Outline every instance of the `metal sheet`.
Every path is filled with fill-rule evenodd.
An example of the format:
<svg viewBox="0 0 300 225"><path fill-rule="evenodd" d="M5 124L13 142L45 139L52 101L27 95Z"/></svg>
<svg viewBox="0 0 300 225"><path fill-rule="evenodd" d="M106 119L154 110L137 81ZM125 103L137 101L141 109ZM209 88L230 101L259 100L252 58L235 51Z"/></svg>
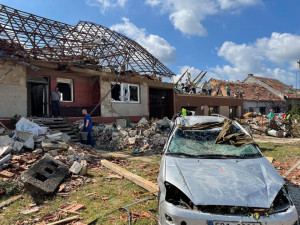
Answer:
<svg viewBox="0 0 300 225"><path fill-rule="evenodd" d="M160 173L165 175L164 180L174 185L187 195L194 204L199 205L217 205L240 206L248 207L269 208L277 194L284 184L283 179L269 162L266 158L242 159L206 159L184 158L169 156L163 156L164 166L160 168L166 171L160 171Z"/></svg>

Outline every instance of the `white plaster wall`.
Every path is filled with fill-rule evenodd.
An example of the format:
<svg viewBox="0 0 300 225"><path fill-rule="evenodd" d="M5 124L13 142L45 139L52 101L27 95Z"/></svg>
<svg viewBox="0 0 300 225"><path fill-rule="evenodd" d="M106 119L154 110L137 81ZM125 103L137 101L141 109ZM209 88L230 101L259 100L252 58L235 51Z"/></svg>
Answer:
<svg viewBox="0 0 300 225"><path fill-rule="evenodd" d="M145 84L139 84L140 99L140 103L123 103L111 102L111 94L108 95L101 104L101 116L106 117L132 116L148 116L149 114L148 103L149 105L148 86ZM103 97L108 93L111 88L111 82L113 81L108 80L100 79L100 88L101 96L104 96Z"/></svg>
<svg viewBox="0 0 300 225"><path fill-rule="evenodd" d="M147 116L149 115L148 102L149 97L148 96L148 87L144 85L140 85L139 87L140 95L140 103L118 103L114 102L112 103L112 107L116 112L122 116Z"/></svg>
<svg viewBox="0 0 300 225"><path fill-rule="evenodd" d="M17 114L26 117L27 115L27 88L25 87L13 85L0 84L0 117L12 117Z"/></svg>
<svg viewBox="0 0 300 225"><path fill-rule="evenodd" d="M274 106L273 102L265 102L249 101L244 101L244 108L245 112L249 112L249 108L251 107L254 108L254 112L260 113L259 112L259 108L262 107L266 107L266 111L265 114L268 114L268 110L272 108Z"/></svg>
<svg viewBox="0 0 300 225"><path fill-rule="evenodd" d="M0 78L11 69L14 67L14 69L7 74L0 82L0 117L12 117L17 114L23 116L27 116L27 101L26 72L26 68L20 65L16 65L10 62L6 62L1 64L0 65Z"/></svg>

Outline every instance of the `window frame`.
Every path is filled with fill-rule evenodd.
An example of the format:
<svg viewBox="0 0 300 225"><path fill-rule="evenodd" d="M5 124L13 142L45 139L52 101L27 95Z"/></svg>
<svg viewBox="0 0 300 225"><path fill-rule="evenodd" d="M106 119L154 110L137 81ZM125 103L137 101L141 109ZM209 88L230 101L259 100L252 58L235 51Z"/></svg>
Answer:
<svg viewBox="0 0 300 225"><path fill-rule="evenodd" d="M120 89L121 95L122 97L124 93L124 88L127 84L129 94L128 92L129 99L128 101L120 100L113 100L111 97L111 102L114 103L122 103L139 104L140 102L140 86L136 84L127 83L116 83L119 84L120 85ZM139 100L135 101L131 101L130 98L130 86L138 87L137 88L137 99ZM111 82L111 86L117 84L115 83L117 82ZM112 92L111 95L112 97Z"/></svg>
<svg viewBox="0 0 300 225"><path fill-rule="evenodd" d="M62 95L62 99L61 97L60 102L70 102L74 102L74 83L73 79L63 78L57 78L56 80L56 84L61 83L72 84L70 85L71 93L71 99L70 101L68 100L63 100L63 95L61 91L59 90Z"/></svg>

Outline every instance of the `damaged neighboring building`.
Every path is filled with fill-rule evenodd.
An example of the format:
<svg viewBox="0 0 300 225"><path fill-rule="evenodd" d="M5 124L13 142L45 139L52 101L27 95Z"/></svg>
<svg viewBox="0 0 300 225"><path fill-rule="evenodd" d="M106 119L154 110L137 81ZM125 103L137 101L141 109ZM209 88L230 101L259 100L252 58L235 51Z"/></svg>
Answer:
<svg viewBox="0 0 300 225"><path fill-rule="evenodd" d="M243 99L239 98L226 97L220 96L215 96L195 94L176 94L175 101L176 108L176 112L180 112L184 108L191 111L195 111L195 115L202 115L209 116L213 114L219 114L232 119L240 117L243 115Z"/></svg>
<svg viewBox="0 0 300 225"><path fill-rule="evenodd" d="M270 108L275 109L275 112L280 112L284 110L284 101L279 97L264 87L257 84L247 83L243 83L238 81L234 82L216 79L211 79L208 81L213 87L212 96L227 96L226 90L226 86L230 87L230 92L232 97L237 97L243 99L243 107L244 113L251 112L255 112L260 113L263 115L268 114Z"/></svg>
<svg viewBox="0 0 300 225"><path fill-rule="evenodd" d="M141 117L152 118L172 117L174 113L174 92L172 84L161 82L162 78L170 78L175 74L141 46L132 40L119 33L97 24L89 22L81 21L75 26L51 20L5 6L0 4L0 62L0 119L8 119L16 115L27 116L51 116L51 93L57 85L62 93L60 106L62 116L66 116L70 120L77 120L81 115L81 109L86 108L89 112L93 111L93 120L100 122L113 122L118 118L127 118L137 122Z"/></svg>
<svg viewBox="0 0 300 225"><path fill-rule="evenodd" d="M285 110L290 110L296 105L300 105L300 96L296 89L294 89L292 85L287 85L283 83L276 79L255 76L252 74L248 74L248 77L242 82L244 83L253 84L257 84L265 88L270 92L277 96L283 100L285 104Z"/></svg>

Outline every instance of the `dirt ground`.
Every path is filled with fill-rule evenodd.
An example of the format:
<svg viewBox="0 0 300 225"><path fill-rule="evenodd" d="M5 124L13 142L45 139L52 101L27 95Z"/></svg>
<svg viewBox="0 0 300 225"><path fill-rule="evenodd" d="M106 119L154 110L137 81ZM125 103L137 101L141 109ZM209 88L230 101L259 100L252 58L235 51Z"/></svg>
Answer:
<svg viewBox="0 0 300 225"><path fill-rule="evenodd" d="M32 197L26 193L20 192L23 198L0 210L0 216L1 225L18 224L45 224L73 216L79 216L82 223L87 224L97 218L100 218L96 224L128 224L128 216L126 210L117 210L121 207L143 199L152 197L154 196L138 186L116 174L101 165L99 162L89 165L88 175L84 177L76 176L71 176L61 185L66 187L54 195L46 198L40 205L35 206ZM295 139L285 139L281 140L271 137L255 137L255 139L258 143L264 155L274 158L273 165L282 176L300 159L300 149L299 140ZM129 155L125 153L119 153L119 158L115 158L110 155L105 155L109 160L134 173L156 184L161 155L144 156L134 155ZM155 198L127 208L132 216L132 224L157 224L157 199ZM292 173L287 176L287 180L296 184L300 181L300 168L296 168ZM74 213L63 211L65 207L75 203L82 204L85 206ZM39 207L38 211L24 215L24 210L32 209L34 207ZM8 198L8 196L1 199L0 202ZM62 194L66 194L66 196L58 196ZM105 215L113 211L113 214Z"/></svg>

